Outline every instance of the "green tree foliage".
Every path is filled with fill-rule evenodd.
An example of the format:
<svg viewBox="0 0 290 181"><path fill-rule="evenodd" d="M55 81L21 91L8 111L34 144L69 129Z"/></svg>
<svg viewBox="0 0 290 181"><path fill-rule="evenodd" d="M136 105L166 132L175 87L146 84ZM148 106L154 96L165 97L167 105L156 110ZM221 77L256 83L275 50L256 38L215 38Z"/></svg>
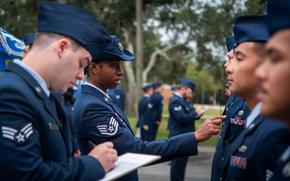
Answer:
<svg viewBox="0 0 290 181"><path fill-rule="evenodd" d="M232 24L235 16L246 14L260 14L265 12L265 0L213 0L209 1L199 0L143 0L144 12L144 68L147 65L151 55L155 50L180 43L185 45L174 48L166 53L171 58L170 62L163 57L158 57L157 63L153 68L149 75L149 81L162 81L169 84L174 83L180 77L187 76L186 72L190 72L191 68L189 63L194 59L197 64L194 69L207 72L214 78L213 84L223 85L224 79L223 63L225 59L225 38L232 33ZM51 1L70 3L77 6L87 11L98 19L108 30L111 34L115 34L124 40L124 30L130 35L129 40L135 47L135 20L135 1L128 0L52 0ZM3 28L15 35L20 37L29 32L36 31L36 22L37 4L42 0L2 0L0 3L0 23ZM160 37L166 34L172 35L167 42L161 42ZM188 42L194 45L189 50ZM212 91L211 87L207 87L208 91ZM148 22L154 22L153 25ZM161 29L164 31L157 31ZM199 77L202 81L202 77Z"/></svg>
<svg viewBox="0 0 290 181"><path fill-rule="evenodd" d="M197 85L196 90L196 96L195 100L198 102L204 103L208 103L210 102L209 98L210 97L205 95L212 95L217 92L222 88L222 85L218 82L216 82L214 76L210 75L208 71L204 69L200 69L196 63L190 63L189 65L188 63L186 74L185 74L188 79L193 80L196 84Z"/></svg>

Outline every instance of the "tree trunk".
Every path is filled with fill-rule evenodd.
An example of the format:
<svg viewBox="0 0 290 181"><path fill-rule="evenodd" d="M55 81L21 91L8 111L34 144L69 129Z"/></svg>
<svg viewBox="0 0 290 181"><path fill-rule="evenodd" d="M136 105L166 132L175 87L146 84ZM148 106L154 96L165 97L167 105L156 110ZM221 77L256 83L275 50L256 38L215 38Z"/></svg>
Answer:
<svg viewBox="0 0 290 181"><path fill-rule="evenodd" d="M142 0L136 0L136 17L137 21L136 42L136 65L136 81L135 94L132 94L136 99L141 96L142 93L141 90L143 83L142 77L143 65L143 17L142 4L143 4ZM135 113L137 113L137 101L135 101L135 106L134 104L135 109Z"/></svg>

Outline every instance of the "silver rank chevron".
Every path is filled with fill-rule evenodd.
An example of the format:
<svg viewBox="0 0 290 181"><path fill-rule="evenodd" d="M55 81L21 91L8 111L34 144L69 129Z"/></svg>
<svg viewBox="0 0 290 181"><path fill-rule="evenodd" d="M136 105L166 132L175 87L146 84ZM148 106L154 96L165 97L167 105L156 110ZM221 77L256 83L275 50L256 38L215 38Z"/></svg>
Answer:
<svg viewBox="0 0 290 181"><path fill-rule="evenodd" d="M111 136L116 134L117 133L119 124L118 124L117 120L113 117L111 117L111 118L108 125L97 125L97 127L99 131L102 135L107 135Z"/></svg>
<svg viewBox="0 0 290 181"><path fill-rule="evenodd" d="M25 143L28 138L30 137L33 132L33 130L32 123L30 123L26 125L20 130L19 130L9 127L5 126L1 126L1 130L3 138L5 138L20 144Z"/></svg>

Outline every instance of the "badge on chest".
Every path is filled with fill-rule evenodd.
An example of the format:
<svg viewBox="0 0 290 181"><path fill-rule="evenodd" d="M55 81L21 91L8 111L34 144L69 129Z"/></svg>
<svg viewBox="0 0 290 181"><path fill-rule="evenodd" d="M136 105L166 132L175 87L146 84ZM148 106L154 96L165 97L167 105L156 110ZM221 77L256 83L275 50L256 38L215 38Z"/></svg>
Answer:
<svg viewBox="0 0 290 181"><path fill-rule="evenodd" d="M230 165L232 167L243 169L246 169L247 163L247 158L243 157L235 156L231 156Z"/></svg>

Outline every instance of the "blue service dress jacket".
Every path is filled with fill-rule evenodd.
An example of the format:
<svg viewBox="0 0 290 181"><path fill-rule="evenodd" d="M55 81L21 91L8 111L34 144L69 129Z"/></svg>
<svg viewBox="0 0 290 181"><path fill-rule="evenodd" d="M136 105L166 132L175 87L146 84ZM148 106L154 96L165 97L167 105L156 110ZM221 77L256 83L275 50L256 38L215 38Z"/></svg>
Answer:
<svg viewBox="0 0 290 181"><path fill-rule="evenodd" d="M194 122L195 120L198 116L196 112L191 110L188 106L188 105L184 99L178 95L174 94L173 95L170 100L169 107L169 119L168 124L170 137L173 136L188 132L192 132L194 128Z"/></svg>
<svg viewBox="0 0 290 181"><path fill-rule="evenodd" d="M73 157L73 147L71 137L71 131L70 124L65 115L59 103L51 101L34 78L22 67L14 63L9 63L7 71L0 76L0 125L1 129L0 142L0 160L1 180L70 180L96 180L102 178L105 173L99 162L95 159L89 156L77 157Z"/></svg>
<svg viewBox="0 0 290 181"><path fill-rule="evenodd" d="M140 100L138 106L138 115L139 115L137 127L140 127L141 129L141 139L149 141L152 141L154 137L154 126L155 122L154 115L155 110L154 112L155 107L153 105L151 97L147 96L143 96ZM143 126L146 125L149 127L149 130L147 130L143 129Z"/></svg>
<svg viewBox="0 0 290 181"><path fill-rule="evenodd" d="M130 126L127 118L124 112L109 98L99 90L89 85L82 85L82 94L76 101L74 106L76 126L79 146L82 154L87 154L91 148L91 144L99 144L108 141L112 141L116 150L118 151L118 156L128 152L142 153L149 154L161 155L161 159L160 162L167 161L178 157L197 154L197 143L193 134L189 133L166 140L148 142L134 137L134 134ZM138 180L138 175L136 170L128 175L119 180Z"/></svg>
<svg viewBox="0 0 290 181"><path fill-rule="evenodd" d="M232 142L223 158L224 160L221 167L222 173L220 180L230 180L245 181L243 180L251 181L268 180L273 172L276 168L276 163L280 156L289 144L288 138L288 130L287 126L275 120L265 119L259 114L250 125L242 131L238 137Z"/></svg>
<svg viewBox="0 0 290 181"><path fill-rule="evenodd" d="M250 112L245 102L242 98L231 95L233 96L228 96L228 100L225 107L224 114L225 115L227 116L223 122L221 131L214 155L212 164L211 181L217 181L220 179L222 170L221 171L221 166L224 160L222 159L226 156L225 155L228 150L229 146L235 139L243 130L245 125L246 119Z"/></svg>
<svg viewBox="0 0 290 181"><path fill-rule="evenodd" d="M126 97L125 92L122 86L120 85L119 85L114 89L112 89L108 91L108 93L112 100L124 111L125 111L125 101Z"/></svg>
<svg viewBox="0 0 290 181"><path fill-rule="evenodd" d="M272 175L270 181L289 181L290 179L290 146L288 146L288 147L284 152L278 161L277 166L277 168Z"/></svg>
<svg viewBox="0 0 290 181"><path fill-rule="evenodd" d="M159 124L156 123L158 120L160 124L162 120L163 103L163 99L162 95L158 92L153 92L152 96L151 96L154 108L154 121L152 134L153 136L153 140L157 139L156 138L159 125Z"/></svg>
<svg viewBox="0 0 290 181"><path fill-rule="evenodd" d="M163 99L162 95L158 92L154 92L151 97L152 101L153 104L155 108L154 110L155 110L154 115L155 119L154 117L154 121L162 121L162 115L163 103Z"/></svg>

